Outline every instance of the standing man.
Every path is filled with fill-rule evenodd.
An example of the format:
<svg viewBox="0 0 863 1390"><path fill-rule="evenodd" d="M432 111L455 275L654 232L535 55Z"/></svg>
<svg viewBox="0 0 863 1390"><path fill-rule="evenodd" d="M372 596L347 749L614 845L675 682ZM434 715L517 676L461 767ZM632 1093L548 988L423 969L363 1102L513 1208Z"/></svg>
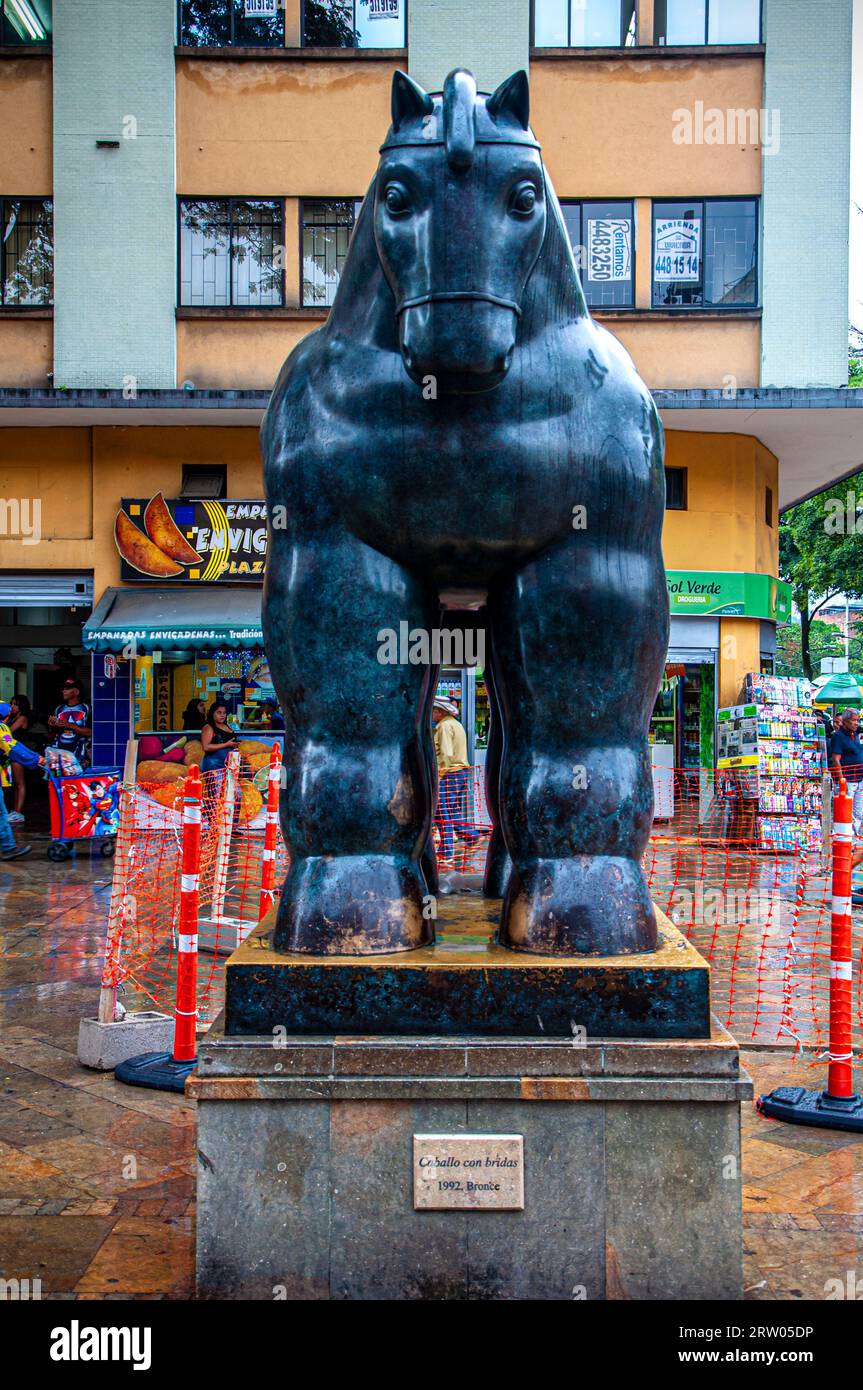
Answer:
<svg viewBox="0 0 863 1390"><path fill-rule="evenodd" d="M76 677L72 676L64 681L62 689L62 702L48 719L48 724L52 734L51 746L76 758L82 768L89 764L89 742L92 732L90 725L90 707L83 702L81 689Z"/></svg>
<svg viewBox="0 0 863 1390"><path fill-rule="evenodd" d="M13 832L10 825L2 788L10 784L9 766L16 763L25 766L44 766L45 759L16 741L6 722L10 714L11 708L10 703L0 702L0 860L7 861L26 856L31 852L31 845L22 846L16 845Z"/></svg>
<svg viewBox="0 0 863 1390"><path fill-rule="evenodd" d="M832 736L829 751L834 780L838 783L840 773L845 777L852 800L852 817L855 834L859 837L863 828L863 749L858 736L859 710L847 707L840 716L839 725Z"/></svg>
<svg viewBox="0 0 863 1390"><path fill-rule="evenodd" d="M475 845L480 837L478 831L468 824L465 810L469 771L466 731L457 718L457 705L441 697L435 699L432 714L434 725L434 741L439 780L439 803L436 821L441 835L440 862L445 867L451 866L454 849L454 836L457 830L460 840L469 845Z"/></svg>

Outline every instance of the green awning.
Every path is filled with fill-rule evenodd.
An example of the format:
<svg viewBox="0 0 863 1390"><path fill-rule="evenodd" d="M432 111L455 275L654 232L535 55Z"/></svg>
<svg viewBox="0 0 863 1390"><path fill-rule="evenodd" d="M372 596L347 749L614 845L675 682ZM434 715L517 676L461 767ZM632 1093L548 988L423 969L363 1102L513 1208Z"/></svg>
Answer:
<svg viewBox="0 0 863 1390"><path fill-rule="evenodd" d="M84 648L98 652L121 652L131 642L141 652L170 649L250 648L263 645L261 621L262 590L256 586L235 587L107 588L83 628Z"/></svg>
<svg viewBox="0 0 863 1390"><path fill-rule="evenodd" d="M863 697L860 686L860 678L851 673L833 673L820 677L814 682L813 699L817 702L840 704L844 703L856 705L860 704Z"/></svg>

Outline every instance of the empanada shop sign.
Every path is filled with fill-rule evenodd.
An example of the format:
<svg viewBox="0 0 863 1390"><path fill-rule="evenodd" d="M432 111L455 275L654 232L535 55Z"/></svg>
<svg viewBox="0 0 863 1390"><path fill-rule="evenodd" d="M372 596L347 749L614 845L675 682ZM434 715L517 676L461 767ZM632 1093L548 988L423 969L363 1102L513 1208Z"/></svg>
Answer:
<svg viewBox="0 0 863 1390"><path fill-rule="evenodd" d="M263 582L268 542L266 504L261 500L167 499L160 492L149 499L123 499L115 520L115 540L121 560L120 578L125 582L157 580L170 583Z"/></svg>

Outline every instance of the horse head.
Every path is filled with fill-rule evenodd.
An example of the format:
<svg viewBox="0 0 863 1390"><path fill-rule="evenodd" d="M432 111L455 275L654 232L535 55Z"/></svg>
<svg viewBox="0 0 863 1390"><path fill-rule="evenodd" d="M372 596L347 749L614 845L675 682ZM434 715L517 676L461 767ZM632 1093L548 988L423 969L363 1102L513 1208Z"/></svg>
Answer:
<svg viewBox="0 0 863 1390"><path fill-rule="evenodd" d="M431 96L403 72L395 72L392 91L392 125L383 147L374 189L374 237L383 271L395 300L399 347L408 375L421 386L432 377L441 392L469 393L492 389L504 379L512 360L525 289L542 247L546 226L546 187L538 143L529 127L528 79L523 71L510 76L491 96L479 95L472 74L459 68L448 75L442 95Z"/></svg>

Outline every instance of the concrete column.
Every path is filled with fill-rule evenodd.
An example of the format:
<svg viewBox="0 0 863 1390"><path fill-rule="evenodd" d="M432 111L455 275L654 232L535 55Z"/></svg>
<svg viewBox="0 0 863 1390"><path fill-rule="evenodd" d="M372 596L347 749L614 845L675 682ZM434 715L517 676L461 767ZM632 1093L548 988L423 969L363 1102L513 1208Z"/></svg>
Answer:
<svg viewBox="0 0 863 1390"><path fill-rule="evenodd" d="M409 73L428 91L440 90L448 72L459 65L473 72L480 90L491 91L516 69L529 69L530 13L529 0L473 0L467 5L461 0L410 0L408 11Z"/></svg>
<svg viewBox="0 0 863 1390"><path fill-rule="evenodd" d="M55 254L54 386L139 389L176 386L176 336L175 65L174 52L176 12L175 0L136 0L135 5L109 0L54 0L53 54ZM98 147L97 141L119 142L117 147Z"/></svg>
<svg viewBox="0 0 863 1390"><path fill-rule="evenodd" d="M637 44L641 46L654 46L654 31L655 9L654 0L637 0L636 22Z"/></svg>
<svg viewBox="0 0 863 1390"><path fill-rule="evenodd" d="M301 44L301 16L302 0L284 0L284 19L285 29L284 38L285 48L299 48Z"/></svg>
<svg viewBox="0 0 863 1390"><path fill-rule="evenodd" d="M772 140L763 140L763 225L762 270L763 306L761 385L784 387L847 385L852 15L850 0L763 0L766 50L763 121Z"/></svg>

